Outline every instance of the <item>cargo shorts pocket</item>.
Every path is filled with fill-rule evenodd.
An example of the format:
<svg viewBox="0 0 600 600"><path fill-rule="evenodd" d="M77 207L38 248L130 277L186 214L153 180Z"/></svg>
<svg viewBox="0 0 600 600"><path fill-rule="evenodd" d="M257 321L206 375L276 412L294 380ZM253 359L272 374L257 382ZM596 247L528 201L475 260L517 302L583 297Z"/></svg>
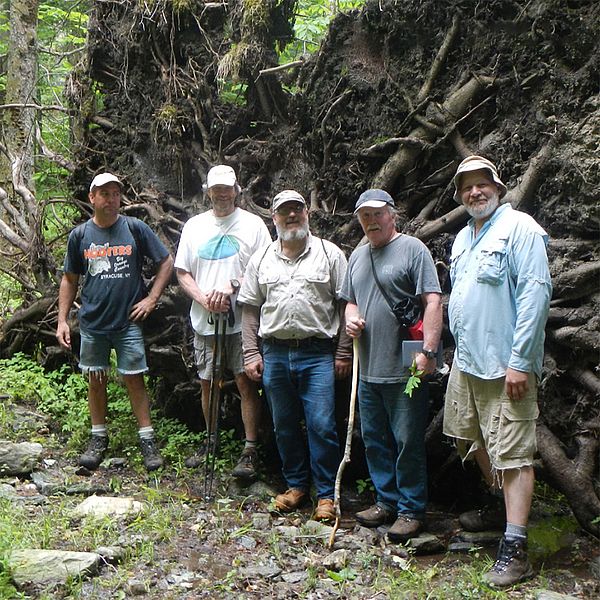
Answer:
<svg viewBox="0 0 600 600"><path fill-rule="evenodd" d="M500 459L517 459L528 458L533 459L536 449L535 423L539 413L537 402L503 402L498 425L498 435L497 440Z"/></svg>

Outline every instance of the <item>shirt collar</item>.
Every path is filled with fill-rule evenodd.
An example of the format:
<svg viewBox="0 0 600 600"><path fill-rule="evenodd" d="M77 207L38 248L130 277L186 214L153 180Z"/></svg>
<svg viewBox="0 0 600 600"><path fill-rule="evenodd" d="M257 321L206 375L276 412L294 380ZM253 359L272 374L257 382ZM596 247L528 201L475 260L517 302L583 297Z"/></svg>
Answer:
<svg viewBox="0 0 600 600"><path fill-rule="evenodd" d="M482 227L479 232L479 237L485 232L499 219L502 214L508 210L512 210L510 203L506 203L500 205L494 212L490 218L486 221ZM468 225L470 229L472 239L474 238L475 222L475 218L469 218Z"/></svg>

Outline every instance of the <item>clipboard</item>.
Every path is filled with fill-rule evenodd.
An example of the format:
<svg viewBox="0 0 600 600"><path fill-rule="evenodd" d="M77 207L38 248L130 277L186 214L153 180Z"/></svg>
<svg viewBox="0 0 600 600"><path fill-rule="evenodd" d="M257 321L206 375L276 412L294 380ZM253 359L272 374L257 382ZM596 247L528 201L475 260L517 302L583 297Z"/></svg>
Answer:
<svg viewBox="0 0 600 600"><path fill-rule="evenodd" d="M402 366L407 369L412 365L417 354L420 353L423 347L423 340L404 340L402 343ZM444 364L442 352L443 348L441 340L437 348L436 367L438 369L442 368Z"/></svg>

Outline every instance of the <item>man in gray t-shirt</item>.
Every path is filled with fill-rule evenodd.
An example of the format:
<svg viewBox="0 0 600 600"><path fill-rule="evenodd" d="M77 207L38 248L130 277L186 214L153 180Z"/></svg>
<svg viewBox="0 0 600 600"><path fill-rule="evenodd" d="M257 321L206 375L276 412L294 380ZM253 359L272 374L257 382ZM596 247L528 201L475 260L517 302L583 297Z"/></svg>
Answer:
<svg viewBox="0 0 600 600"><path fill-rule="evenodd" d="M419 534L424 520L427 497L427 481L424 436L428 412L428 394L424 383L409 396L404 391L408 374L402 366L402 341L410 338L408 327L401 325L391 307L406 302L423 310L423 350L415 359L417 369L429 374L435 369L436 355L442 328L441 290L432 258L424 244L415 238L401 234L396 230L393 198L384 190L372 189L360 194L355 211L369 243L359 248L351 255L341 297L348 302L346 309L346 332L359 341L360 377L358 393L362 432L370 475L377 493L376 505L356 514L357 521L366 526L376 527L386 522L395 522L387 533L391 541L402 542Z"/></svg>

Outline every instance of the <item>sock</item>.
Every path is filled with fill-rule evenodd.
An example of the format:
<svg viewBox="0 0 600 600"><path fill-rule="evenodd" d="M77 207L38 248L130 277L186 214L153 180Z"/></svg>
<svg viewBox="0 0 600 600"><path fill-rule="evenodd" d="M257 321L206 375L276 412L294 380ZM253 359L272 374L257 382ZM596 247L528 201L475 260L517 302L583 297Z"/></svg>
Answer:
<svg viewBox="0 0 600 600"><path fill-rule="evenodd" d="M107 432L106 425L104 424L100 424L96 425L92 424L91 431L91 435L96 436L103 437L107 437Z"/></svg>
<svg viewBox="0 0 600 600"><path fill-rule="evenodd" d="M258 442L256 441L251 441L246 439L244 449L256 449L257 447Z"/></svg>
<svg viewBox="0 0 600 600"><path fill-rule="evenodd" d="M154 431L152 426L147 426L145 427L141 427L138 431L140 439L154 439Z"/></svg>
<svg viewBox="0 0 600 600"><path fill-rule="evenodd" d="M511 542L518 541L523 541L527 539L527 527L514 524L507 522L505 533L505 537L507 541Z"/></svg>

